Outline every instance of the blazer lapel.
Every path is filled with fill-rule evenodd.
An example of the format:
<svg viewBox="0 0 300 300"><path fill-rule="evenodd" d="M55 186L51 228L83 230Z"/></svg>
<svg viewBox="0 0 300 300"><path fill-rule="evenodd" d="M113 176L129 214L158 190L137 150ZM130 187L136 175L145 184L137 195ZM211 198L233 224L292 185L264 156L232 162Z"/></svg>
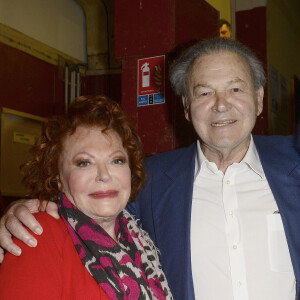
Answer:
<svg viewBox="0 0 300 300"><path fill-rule="evenodd" d="M178 299L194 299L193 285L191 267L190 234L191 209L194 175L196 148L196 142L189 147L182 150L181 154L160 174L161 180L152 183L152 205L155 228L157 240L157 245L161 252L161 259L167 276L171 283L171 288Z"/></svg>

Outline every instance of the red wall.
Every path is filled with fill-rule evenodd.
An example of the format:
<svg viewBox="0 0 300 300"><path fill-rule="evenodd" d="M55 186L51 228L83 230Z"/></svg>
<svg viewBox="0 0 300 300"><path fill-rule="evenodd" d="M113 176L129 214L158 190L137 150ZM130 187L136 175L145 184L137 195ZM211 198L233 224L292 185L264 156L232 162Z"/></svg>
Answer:
<svg viewBox="0 0 300 300"><path fill-rule="evenodd" d="M136 0L127 1L123 0L117 0L115 4L115 51L117 58L122 59L122 105L129 115L137 128L143 142L145 151L148 155L166 151L190 143L194 138L193 132L183 116L183 108L180 100L175 97L171 89L166 75L165 103L151 106L137 107L137 59L160 55L166 55L166 69L181 46L192 41L213 36L217 33L219 13L203 0L177 0L173 1L147 0L142 1Z"/></svg>
<svg viewBox="0 0 300 300"><path fill-rule="evenodd" d="M63 82L59 75L58 67L52 65L9 46L8 46L0 42L0 54L1 60L0 67L0 85L1 89L0 98L0 106L9 108L25 112L44 117L47 117L54 113L58 113L63 111Z"/></svg>
<svg viewBox="0 0 300 300"><path fill-rule="evenodd" d="M0 43L0 86L1 90L0 97L0 107L5 107L43 117L47 117L54 114L63 112L64 108L63 100L64 92L63 77L59 70L59 68L2 43ZM7 205L16 198L10 197L1 198L0 193L0 216Z"/></svg>
<svg viewBox="0 0 300 300"><path fill-rule="evenodd" d="M81 92L82 95L96 95L103 94L110 97L111 98L120 103L121 103L121 94L122 90L121 85L121 74L111 74L109 75L93 75L82 77Z"/></svg>

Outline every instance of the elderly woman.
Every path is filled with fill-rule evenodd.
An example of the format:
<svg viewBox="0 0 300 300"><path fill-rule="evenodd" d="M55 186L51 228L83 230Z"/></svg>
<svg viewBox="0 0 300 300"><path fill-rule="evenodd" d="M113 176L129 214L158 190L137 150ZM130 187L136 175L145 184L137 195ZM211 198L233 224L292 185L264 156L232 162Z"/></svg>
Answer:
<svg viewBox="0 0 300 300"><path fill-rule="evenodd" d="M31 249L24 246L23 255L19 258L7 253L3 264L0 269L0 299L173 299L158 259L157 250L148 236L136 223L132 216L124 209L129 199L134 199L144 180L143 157L140 140L118 104L105 97L80 97L74 101L66 115L54 117L47 122L42 136L35 146L33 159L24 166L25 182L32 197L58 202L61 219L57 220L44 213L35 215L45 230L43 236L36 236L39 246Z"/></svg>

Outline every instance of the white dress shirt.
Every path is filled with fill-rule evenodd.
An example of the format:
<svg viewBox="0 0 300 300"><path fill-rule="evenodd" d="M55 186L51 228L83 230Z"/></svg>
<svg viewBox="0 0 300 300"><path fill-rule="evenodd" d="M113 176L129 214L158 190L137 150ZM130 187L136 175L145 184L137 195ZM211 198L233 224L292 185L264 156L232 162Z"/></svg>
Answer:
<svg viewBox="0 0 300 300"><path fill-rule="evenodd" d="M295 300L295 279L282 222L275 199L269 186L253 141L251 136L250 146L243 160L228 167L225 174L217 168L216 164L208 161L205 157L198 143L192 206L191 227L191 248L192 268L195 296L197 300Z"/></svg>

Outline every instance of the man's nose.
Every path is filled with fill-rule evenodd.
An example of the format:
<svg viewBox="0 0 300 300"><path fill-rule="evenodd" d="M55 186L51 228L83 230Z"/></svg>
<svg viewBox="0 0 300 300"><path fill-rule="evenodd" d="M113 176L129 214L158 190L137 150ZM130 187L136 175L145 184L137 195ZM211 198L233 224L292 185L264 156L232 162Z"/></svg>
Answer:
<svg viewBox="0 0 300 300"><path fill-rule="evenodd" d="M224 112L228 111L231 107L231 105L229 101L228 100L228 96L225 91L220 91L215 93L215 102L213 108L214 111L219 112Z"/></svg>
<svg viewBox="0 0 300 300"><path fill-rule="evenodd" d="M96 178L95 177L96 182L107 182L111 180L111 176L109 171L106 165L102 165L97 167L97 171Z"/></svg>

